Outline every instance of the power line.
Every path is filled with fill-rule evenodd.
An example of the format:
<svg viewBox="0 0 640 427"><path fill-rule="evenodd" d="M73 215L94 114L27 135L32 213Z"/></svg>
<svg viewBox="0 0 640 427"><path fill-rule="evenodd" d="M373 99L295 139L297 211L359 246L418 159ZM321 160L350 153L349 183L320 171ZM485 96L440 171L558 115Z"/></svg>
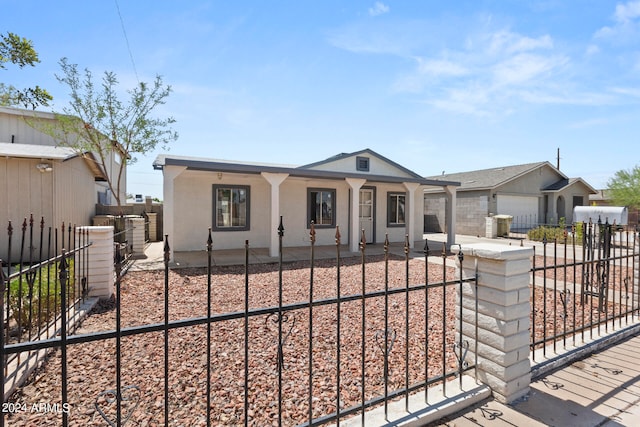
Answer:
<svg viewBox="0 0 640 427"><path fill-rule="evenodd" d="M123 33L126 43L127 48L131 61L136 78L139 84L140 83L138 75L137 70L133 56L130 46L127 34L122 16L120 10L118 2L118 0L114 0L119 17L120 20Z"/></svg>

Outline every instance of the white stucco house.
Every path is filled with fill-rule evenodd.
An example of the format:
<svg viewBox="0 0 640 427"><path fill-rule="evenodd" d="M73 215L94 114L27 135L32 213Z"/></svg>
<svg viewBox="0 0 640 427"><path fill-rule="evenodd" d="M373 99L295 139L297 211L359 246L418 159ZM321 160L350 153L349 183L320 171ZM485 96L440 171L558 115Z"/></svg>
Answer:
<svg viewBox="0 0 640 427"><path fill-rule="evenodd" d="M164 232L169 236L172 252L202 250L205 244L207 228L212 228L215 249L230 249L243 248L246 240L255 248L268 248L270 256L277 256L279 248L277 231L281 216L285 229L284 247L308 246L311 221L316 225L316 245L335 245L335 228L339 227L342 242L352 251L357 251L363 229L368 244L383 243L387 234L390 242L403 242L407 234L411 246L423 238L424 218L423 192L426 187L435 186L444 190L454 213L457 182L428 180L369 149L351 153L343 153L327 159L301 166L289 166L231 161L169 155L158 155L153 167L163 171L164 197ZM448 245L454 244L455 220L449 213Z"/></svg>

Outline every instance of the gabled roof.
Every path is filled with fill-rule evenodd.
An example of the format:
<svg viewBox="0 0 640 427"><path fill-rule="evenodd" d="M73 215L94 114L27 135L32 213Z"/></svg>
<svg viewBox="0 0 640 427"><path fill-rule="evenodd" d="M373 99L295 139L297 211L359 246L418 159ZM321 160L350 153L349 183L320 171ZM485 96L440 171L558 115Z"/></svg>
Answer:
<svg viewBox="0 0 640 427"><path fill-rule="evenodd" d="M351 153L341 153L331 157L324 160L305 165L299 166L300 169L313 169L319 166L326 165L333 162L347 158L358 156L366 155L373 156L415 178L422 178L420 175L379 154L372 150L367 148L362 150Z"/></svg>
<svg viewBox="0 0 640 427"><path fill-rule="evenodd" d="M547 187L542 189L542 191L546 191L551 192L560 191L564 189L573 185L580 184L584 185L589 190L590 194L594 194L598 192L581 178L570 178L568 179L563 179Z"/></svg>
<svg viewBox="0 0 640 427"><path fill-rule="evenodd" d="M547 161L510 166L500 167L459 173L445 174L437 176L428 177L426 179L456 181L460 182L460 188L456 191L483 190L492 189L505 184L541 167L548 166L558 173L561 179L569 180L566 176Z"/></svg>
<svg viewBox="0 0 640 427"><path fill-rule="evenodd" d="M210 159L186 156L178 156L163 154L158 156L153 163L154 169L161 170L166 166L181 166L193 170L224 172L235 173L258 174L264 172L289 174L290 176L323 179L364 178L371 182L387 182L391 183L414 182L424 185L444 186L449 185L458 187L459 183L439 180L435 181L424 178L386 159L370 150L363 150L355 153L338 155L323 161L301 166L279 165L262 163L230 161L215 159ZM374 155L407 172L409 176L399 176L354 172L349 172L315 169L312 166L326 163L349 156L353 156L362 153L366 153Z"/></svg>

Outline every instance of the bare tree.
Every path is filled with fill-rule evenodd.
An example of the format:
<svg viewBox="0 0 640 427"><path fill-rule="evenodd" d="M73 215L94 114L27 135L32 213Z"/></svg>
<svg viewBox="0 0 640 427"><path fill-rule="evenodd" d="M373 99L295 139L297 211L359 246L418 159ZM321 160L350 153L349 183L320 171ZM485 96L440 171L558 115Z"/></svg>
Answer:
<svg viewBox="0 0 640 427"><path fill-rule="evenodd" d="M171 91L171 87L164 84L161 77L157 76L152 84L141 82L133 89L127 91L129 99L123 102L118 95L118 81L114 72L104 72L100 86L95 87L91 71L87 69L81 74L76 64L69 64L65 57L60 62L62 75L56 75L58 81L65 84L70 90L69 106L63 108L62 113L57 113L56 129L51 133L61 144L74 148L81 153L90 152L104 172L109 189L119 207L123 205L126 192L124 177L127 165L133 164L137 160L135 156L152 151L159 145L165 148L171 142L177 140L177 133L170 127L175 121L172 117L159 118L152 115L157 107L164 104ZM114 155L119 157L119 162L113 162Z"/></svg>

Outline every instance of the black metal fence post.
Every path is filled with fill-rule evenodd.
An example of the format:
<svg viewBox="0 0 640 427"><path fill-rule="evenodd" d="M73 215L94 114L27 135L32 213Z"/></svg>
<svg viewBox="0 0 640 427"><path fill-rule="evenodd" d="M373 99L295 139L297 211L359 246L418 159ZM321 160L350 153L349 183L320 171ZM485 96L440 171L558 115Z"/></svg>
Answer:
<svg viewBox="0 0 640 427"><path fill-rule="evenodd" d="M8 324L5 326L4 302L6 289L5 282L6 281L2 259L0 259L0 327L8 329ZM4 373L6 368L5 355L5 343L4 334L0 330L0 360L3 364L2 369ZM0 396L2 396L2 403L4 403L4 397L5 389L4 385L6 373L2 377L2 381L0 381ZM0 427L4 427L5 416L4 411L0 414Z"/></svg>
<svg viewBox="0 0 640 427"><path fill-rule="evenodd" d="M314 289L314 278L315 256L315 248L316 236L315 225L313 221L311 221L309 234L311 251L310 254L310 269L309 292L308 309L309 327L308 366L309 377L308 392L308 421L311 425L313 418L313 311Z"/></svg>
<svg viewBox="0 0 640 427"><path fill-rule="evenodd" d="M61 389L62 405L66 405L68 401L67 378L67 321L66 304L67 292L68 270L68 265L66 252L62 248L62 255L59 267L60 271L59 271L61 302L61 311L60 315L61 321L60 335L61 339L61 379L62 385ZM64 426L68 426L68 415L67 411L63 411L62 417Z"/></svg>
<svg viewBox="0 0 640 427"><path fill-rule="evenodd" d="M169 341L169 267L170 255L169 236L165 234L164 253L164 332L164 414L165 426L168 427L169 423Z"/></svg>
<svg viewBox="0 0 640 427"><path fill-rule="evenodd" d="M340 427L341 401L341 331L341 273L341 258L340 251L341 237L339 229L339 226L336 226L335 240L336 252L336 314L337 318L336 327L336 426Z"/></svg>
<svg viewBox="0 0 640 427"><path fill-rule="evenodd" d="M211 426L211 341L212 333L211 329L212 303L212 250L213 246L212 231L211 227L208 228L208 236L206 248L207 252L207 329L206 372L207 376L206 393L207 395L206 400L207 404L206 417L207 426ZM247 386L245 382L245 390Z"/></svg>
<svg viewBox="0 0 640 427"><path fill-rule="evenodd" d="M361 235L360 245L362 266L361 267L361 316L361 341L361 389L362 393L361 400L361 414L362 426L366 425L365 420L366 386L365 388L366 374L366 294L366 276L365 272L366 260L366 242L365 231L363 228Z"/></svg>

